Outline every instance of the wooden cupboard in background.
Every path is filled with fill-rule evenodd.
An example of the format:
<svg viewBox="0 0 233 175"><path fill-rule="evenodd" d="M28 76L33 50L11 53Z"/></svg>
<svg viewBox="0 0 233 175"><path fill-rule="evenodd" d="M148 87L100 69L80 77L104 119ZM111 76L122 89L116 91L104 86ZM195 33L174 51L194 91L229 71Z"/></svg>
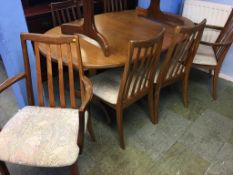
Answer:
<svg viewBox="0 0 233 175"><path fill-rule="evenodd" d="M52 23L52 19L50 11L50 6L48 5L52 2L56 2L63 1L65 0L22 0L22 4L24 9L25 16L27 23L29 31L29 32L42 33L43 33L53 27ZM94 9L96 14L102 13L104 5L103 4L103 0L94 0L95 4L95 9ZM128 9L135 9L135 8L137 5L137 0L128 0L127 5L128 3Z"/></svg>

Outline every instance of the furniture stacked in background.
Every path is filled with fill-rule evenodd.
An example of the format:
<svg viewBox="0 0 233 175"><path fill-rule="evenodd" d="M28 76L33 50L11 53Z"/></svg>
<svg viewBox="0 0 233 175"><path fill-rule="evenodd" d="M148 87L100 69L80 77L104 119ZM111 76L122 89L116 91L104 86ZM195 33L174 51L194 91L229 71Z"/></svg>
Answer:
<svg viewBox="0 0 233 175"><path fill-rule="evenodd" d="M28 26L30 32L40 33L44 33L45 32L53 27L52 18L51 11L50 13L50 8L49 4L52 3L64 1L66 0L22 0L23 5L25 13L25 15ZM95 14L98 14L104 12L104 0L95 0L95 4L94 9ZM127 3L127 9L135 9L137 2L136 0L128 0Z"/></svg>
<svg viewBox="0 0 233 175"><path fill-rule="evenodd" d="M104 0L104 10L105 14L107 12L113 12L122 11L127 9L127 0Z"/></svg>
<svg viewBox="0 0 233 175"><path fill-rule="evenodd" d="M65 2L60 2L52 3L50 4L52 16L53 26L58 26L64 23L70 22L81 18L82 17L81 10L81 6L80 2L76 1L63 1Z"/></svg>

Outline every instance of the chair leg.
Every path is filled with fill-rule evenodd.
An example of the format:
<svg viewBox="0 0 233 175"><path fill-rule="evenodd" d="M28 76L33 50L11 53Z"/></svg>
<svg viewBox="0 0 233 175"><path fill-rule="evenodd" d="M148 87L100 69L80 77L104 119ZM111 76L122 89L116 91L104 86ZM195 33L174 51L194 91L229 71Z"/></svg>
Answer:
<svg viewBox="0 0 233 175"><path fill-rule="evenodd" d="M75 163L71 166L71 175L79 175L78 165Z"/></svg>
<svg viewBox="0 0 233 175"><path fill-rule="evenodd" d="M100 99L97 99L93 97L93 102L97 105L98 105L100 109L104 112L104 115L106 118L107 123L110 124L111 123L111 119L108 112L104 106L99 100Z"/></svg>
<svg viewBox="0 0 233 175"><path fill-rule="evenodd" d="M184 79L182 81L182 96L184 105L187 109L188 105L188 84L189 76L187 75L185 75Z"/></svg>
<svg viewBox="0 0 233 175"><path fill-rule="evenodd" d="M160 91L161 88L156 86L155 85L154 92L154 106L155 104L153 119L151 120L153 124L157 124L158 122L158 111L159 105Z"/></svg>
<svg viewBox="0 0 233 175"><path fill-rule="evenodd" d="M212 76L212 69L209 69L209 78L213 77Z"/></svg>
<svg viewBox="0 0 233 175"><path fill-rule="evenodd" d="M5 162L0 161L0 173L3 175L10 175L9 171L5 163Z"/></svg>
<svg viewBox="0 0 233 175"><path fill-rule="evenodd" d="M214 74L212 78L212 96L215 101L217 98L217 91L218 81L218 77L219 71L218 70L214 70Z"/></svg>
<svg viewBox="0 0 233 175"><path fill-rule="evenodd" d="M91 140L95 142L96 140L92 125L91 112L90 107L89 106L89 114L87 124L87 129L90 135L91 139Z"/></svg>
<svg viewBox="0 0 233 175"><path fill-rule="evenodd" d="M155 119L154 105L153 99L154 101L153 96L153 90L149 93L148 97L149 111L151 122L153 119L154 117Z"/></svg>
<svg viewBox="0 0 233 175"><path fill-rule="evenodd" d="M121 108L117 108L116 112L117 116L116 114L117 120L118 134L120 147L123 149L125 149L124 136L122 119L122 112L123 112Z"/></svg>

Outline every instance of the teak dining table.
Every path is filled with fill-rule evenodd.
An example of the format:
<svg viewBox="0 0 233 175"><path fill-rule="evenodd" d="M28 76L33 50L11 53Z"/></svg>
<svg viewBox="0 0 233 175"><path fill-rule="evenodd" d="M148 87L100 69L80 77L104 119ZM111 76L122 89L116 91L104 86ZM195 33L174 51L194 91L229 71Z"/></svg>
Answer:
<svg viewBox="0 0 233 175"><path fill-rule="evenodd" d="M163 51L165 51L170 45L172 37L172 33L176 25L171 25L166 23L162 23L151 18L146 18L139 14L144 14L144 10L138 9L136 10L132 10L117 12L100 14L94 16L95 26L99 33L107 40L109 47L110 54L106 55L101 46L98 42L84 35L80 35L80 39L81 53L84 67L88 69L92 69L113 68L118 67L124 65L126 60L128 56L128 45L130 40L143 40L150 39L154 37L158 34L162 27L166 28L165 36L163 44ZM46 34L55 35L61 35L62 31L61 26L57 26L46 32ZM84 19L78 20L71 23L69 25L73 26L77 25L78 27L85 20L85 16ZM52 50L52 57L55 62L56 60L56 49L51 48ZM194 24L187 19L184 19L185 23L183 24L187 26L191 26ZM40 49L43 55L46 51L46 49L41 44ZM67 56L63 55L64 62L66 62L66 57ZM64 49L64 53L66 53L66 48L61 48ZM74 57L77 55L73 55Z"/></svg>

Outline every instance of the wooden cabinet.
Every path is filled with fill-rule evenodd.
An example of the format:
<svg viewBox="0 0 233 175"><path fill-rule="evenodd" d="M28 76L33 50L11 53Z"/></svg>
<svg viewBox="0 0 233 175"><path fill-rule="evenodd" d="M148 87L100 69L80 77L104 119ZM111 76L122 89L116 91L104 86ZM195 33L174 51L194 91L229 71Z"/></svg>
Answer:
<svg viewBox="0 0 233 175"><path fill-rule="evenodd" d="M65 1L63 0L22 0L22 2L24 9L26 19L29 31L29 32L42 33L43 33L53 27L51 14L50 12L50 8L49 4L52 2ZM96 14L104 12L103 11L103 0L95 0L95 12ZM128 5L129 9L133 9L135 8L137 4L137 0L128 0Z"/></svg>

